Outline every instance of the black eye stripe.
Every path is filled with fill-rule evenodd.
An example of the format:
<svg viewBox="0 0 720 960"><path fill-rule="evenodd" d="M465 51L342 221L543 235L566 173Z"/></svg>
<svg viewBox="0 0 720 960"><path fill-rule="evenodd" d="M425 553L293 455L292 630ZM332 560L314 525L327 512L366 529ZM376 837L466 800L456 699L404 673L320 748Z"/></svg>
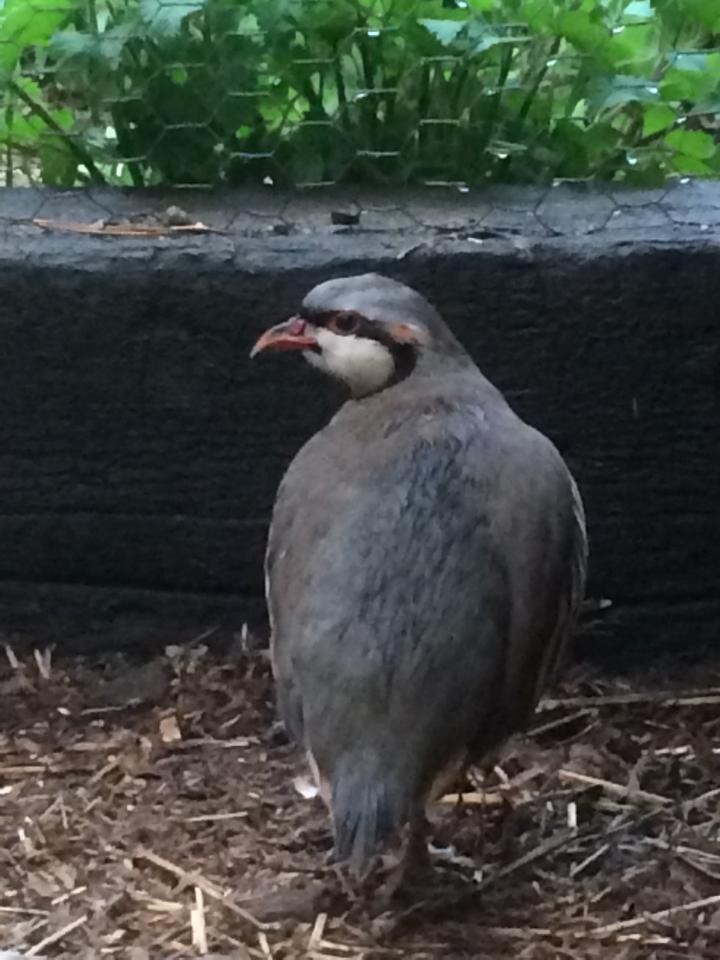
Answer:
<svg viewBox="0 0 720 960"><path fill-rule="evenodd" d="M349 313L338 313L333 316L329 322L329 326L342 333L349 334L357 331L360 326L360 318L357 314Z"/></svg>
<svg viewBox="0 0 720 960"><path fill-rule="evenodd" d="M378 342L395 354L413 354L414 350L410 345L398 343L383 323L371 320L362 314L353 310L309 310L303 307L299 312L300 316L316 326L325 328L342 336L354 335Z"/></svg>

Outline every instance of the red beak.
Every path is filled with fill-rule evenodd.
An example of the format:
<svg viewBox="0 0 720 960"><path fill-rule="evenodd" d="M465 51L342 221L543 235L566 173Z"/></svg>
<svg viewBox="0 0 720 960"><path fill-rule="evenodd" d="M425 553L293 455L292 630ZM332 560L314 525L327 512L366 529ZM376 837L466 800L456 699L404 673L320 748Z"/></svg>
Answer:
<svg viewBox="0 0 720 960"><path fill-rule="evenodd" d="M299 317L291 317L288 321L275 325L263 333L256 342L250 354L251 359L261 352L267 350L281 351L302 350L317 346L316 338L306 333L307 323Z"/></svg>

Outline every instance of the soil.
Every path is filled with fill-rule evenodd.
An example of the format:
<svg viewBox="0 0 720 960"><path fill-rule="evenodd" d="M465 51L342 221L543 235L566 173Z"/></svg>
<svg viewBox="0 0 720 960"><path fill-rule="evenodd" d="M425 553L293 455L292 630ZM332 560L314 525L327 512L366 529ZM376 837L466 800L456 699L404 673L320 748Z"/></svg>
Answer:
<svg viewBox="0 0 720 960"><path fill-rule="evenodd" d="M267 653L248 633L221 642L209 632L147 660L120 654L53 661L49 650L20 655L6 644L0 667L0 957L125 958L135 960L186 957L341 960L393 958L515 958L519 960L720 958L720 659L683 673L666 664L643 676L609 676L588 665L575 667L542 704L530 733L510 743L492 772L474 772L459 794L430 809L434 865L431 878L390 900L375 884L358 891L332 863L328 817L320 799L309 797L302 758L275 721Z"/></svg>

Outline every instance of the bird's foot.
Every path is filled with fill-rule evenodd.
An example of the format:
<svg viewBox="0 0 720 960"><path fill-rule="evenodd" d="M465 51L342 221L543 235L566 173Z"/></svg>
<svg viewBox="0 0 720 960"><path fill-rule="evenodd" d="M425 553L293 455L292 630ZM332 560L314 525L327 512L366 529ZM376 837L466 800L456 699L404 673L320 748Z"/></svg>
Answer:
<svg viewBox="0 0 720 960"><path fill-rule="evenodd" d="M381 888L381 896L388 901L395 898L401 890L408 890L419 887L432 875L433 867L429 848L426 838L428 823L423 819L417 822L410 828L406 840L398 854L384 856L383 861L385 880Z"/></svg>

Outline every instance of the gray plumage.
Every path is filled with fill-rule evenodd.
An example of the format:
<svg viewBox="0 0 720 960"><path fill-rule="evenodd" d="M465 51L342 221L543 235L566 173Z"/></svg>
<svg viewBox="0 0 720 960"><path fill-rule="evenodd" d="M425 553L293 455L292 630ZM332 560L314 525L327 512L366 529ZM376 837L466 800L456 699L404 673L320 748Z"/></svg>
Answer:
<svg viewBox="0 0 720 960"><path fill-rule="evenodd" d="M302 447L281 482L274 509L266 559L266 580L279 711L287 729L306 747L332 813L337 855L362 874L372 856L420 813L446 771L480 759L528 721L565 644L583 595L587 551L582 503L570 473L552 442L522 421L477 368L425 298L401 284L373 274L322 283L305 299L303 317L322 317L333 311L356 311L380 327L409 322L428 332L405 377L370 395L348 400L327 426Z"/></svg>

